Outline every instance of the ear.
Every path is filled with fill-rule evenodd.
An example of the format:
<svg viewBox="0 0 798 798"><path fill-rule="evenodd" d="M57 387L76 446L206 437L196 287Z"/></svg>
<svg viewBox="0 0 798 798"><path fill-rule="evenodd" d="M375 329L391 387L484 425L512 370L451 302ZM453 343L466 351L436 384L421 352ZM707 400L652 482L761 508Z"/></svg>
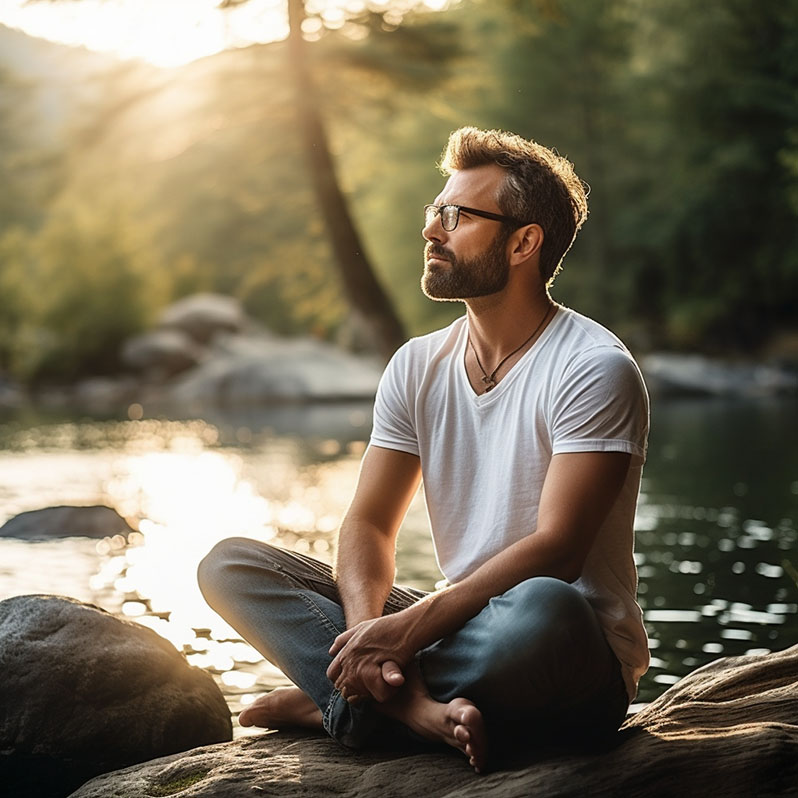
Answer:
<svg viewBox="0 0 798 798"><path fill-rule="evenodd" d="M511 265L519 264L527 261L539 253L543 243L544 235L542 228L539 224L533 223L522 227L515 231L511 237L509 244L510 246L509 257Z"/></svg>

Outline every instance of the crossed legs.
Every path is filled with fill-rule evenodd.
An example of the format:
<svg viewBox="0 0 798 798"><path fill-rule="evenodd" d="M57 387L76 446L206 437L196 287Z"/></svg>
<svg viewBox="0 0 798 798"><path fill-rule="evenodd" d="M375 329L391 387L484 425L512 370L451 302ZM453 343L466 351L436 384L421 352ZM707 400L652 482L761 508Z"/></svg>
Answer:
<svg viewBox="0 0 798 798"><path fill-rule="evenodd" d="M200 585L208 603L269 660L278 666L298 686L275 691L261 698L239 716L242 725L275 726L296 725L321 728L346 745L359 748L375 735L397 727L397 722L423 738L444 742L462 750L479 770L485 763L488 738L501 746L521 733L525 739L550 735L552 725L571 726L571 720L607 731L619 725L626 708L626 698L616 661L604 639L592 610L576 588L545 576L525 581L493 600L460 630L419 652L404 687L391 700L379 706L375 702L347 703L326 677L330 645L345 628L345 620L329 567L312 559L251 540L234 538L218 543L199 566ZM425 594L395 585L386 603L385 613L402 610Z"/></svg>

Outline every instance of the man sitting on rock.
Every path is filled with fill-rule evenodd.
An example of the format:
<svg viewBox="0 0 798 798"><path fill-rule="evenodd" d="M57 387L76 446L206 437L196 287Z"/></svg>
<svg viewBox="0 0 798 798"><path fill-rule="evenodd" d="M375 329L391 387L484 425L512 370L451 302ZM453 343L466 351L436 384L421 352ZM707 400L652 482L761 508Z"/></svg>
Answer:
<svg viewBox="0 0 798 798"><path fill-rule="evenodd" d="M345 745L357 747L396 731L462 749L477 772L511 741L529 746L575 732L600 736L618 728L648 662L647 639L637 601L632 528L648 432L648 400L639 369L620 339L595 322L552 301L548 289L587 214L586 191L569 162L536 143L504 132L465 128L452 133L441 164L449 179L434 204L425 207L423 291L434 300L464 302L466 314L444 329L411 340L394 355L382 378L375 404L373 429L352 502L339 531L335 571L311 558L240 537L220 542L199 566L200 585L209 604L297 685L261 696L239 716L243 726L322 728ZM430 594L394 585L396 536L402 520L422 478L437 558L447 583Z"/></svg>

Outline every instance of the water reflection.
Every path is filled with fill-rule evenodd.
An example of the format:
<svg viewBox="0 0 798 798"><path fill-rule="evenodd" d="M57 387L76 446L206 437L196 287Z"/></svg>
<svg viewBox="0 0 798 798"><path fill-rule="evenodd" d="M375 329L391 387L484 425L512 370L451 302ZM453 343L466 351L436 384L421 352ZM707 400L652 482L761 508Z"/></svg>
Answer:
<svg viewBox="0 0 798 798"><path fill-rule="evenodd" d="M246 535L330 560L335 532L352 492L367 428L362 409L336 408L333 431L326 432L318 410L313 419L314 435L285 437L273 431L287 419L276 422L254 416L209 422L152 420L0 427L0 520L23 510L59 503L108 503L138 524L138 534L96 542L77 539L40 543L0 540L0 597L34 591L63 593L96 603L128 619L150 626L184 652L190 663L213 672L235 713L264 690L287 683L285 677L238 637L203 601L195 582L196 565L216 541L231 535ZM701 402L654 406L654 432L636 524L640 594L653 662L641 684L639 702L648 702L691 670L720 656L760 653L793 645L798 637L798 560L795 556L798 452L794 403L758 406ZM423 502L417 496L405 520L398 551L399 579L427 590L438 580ZM750 461L769 433L776 456ZM27 565L36 556L35 575ZM739 443L730 445L730 429Z"/></svg>

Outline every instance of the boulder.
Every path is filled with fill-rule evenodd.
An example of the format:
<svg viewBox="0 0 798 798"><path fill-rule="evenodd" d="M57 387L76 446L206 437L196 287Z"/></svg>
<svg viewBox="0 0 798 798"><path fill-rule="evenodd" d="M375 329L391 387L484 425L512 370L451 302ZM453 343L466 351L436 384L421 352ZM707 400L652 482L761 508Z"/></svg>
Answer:
<svg viewBox="0 0 798 798"><path fill-rule="evenodd" d="M203 350L188 333L180 329L157 329L130 338L122 345L121 358L124 365L141 373L150 379L157 380L167 379L198 364L202 358Z"/></svg>
<svg viewBox="0 0 798 798"><path fill-rule="evenodd" d="M10 537L31 540L38 540L65 537L80 537L101 538L122 535L126 537L135 530L112 508L102 505L92 506L59 506L23 512L8 520L0 529L0 537Z"/></svg>
<svg viewBox="0 0 798 798"><path fill-rule="evenodd" d="M77 790L70 798L106 798L112 796L190 795L194 798L219 798L236 795L320 796L328 795L438 798L518 798L535 795L580 798L669 798L682 795L745 798L752 796L796 796L798 781L798 645L782 653L721 659L692 673L624 724L620 732L600 751L531 750L516 757L513 762L483 776L474 775L462 755L425 750L351 752L324 736L291 731L268 733L165 758L97 777Z"/></svg>
<svg viewBox="0 0 798 798"><path fill-rule="evenodd" d="M695 354L663 353L650 353L642 358L640 364L650 390L654 393L680 395L695 395L741 397L759 397L795 393L798 389L798 375L779 366L762 364L726 362Z"/></svg>
<svg viewBox="0 0 798 798"><path fill-rule="evenodd" d="M206 361L167 386L170 402L195 410L204 407L243 407L282 402L373 399L383 369L379 363L347 353L328 343L310 339L277 339L270 336L251 335L247 336L226 336L217 341Z"/></svg>
<svg viewBox="0 0 798 798"><path fill-rule="evenodd" d="M165 755L231 739L231 721L226 702L210 674L190 666L171 644L146 627L120 620L93 606L57 596L34 595L13 597L0 603L0 785L7 798L53 798L66 795L91 776Z"/></svg>
<svg viewBox="0 0 798 798"><path fill-rule="evenodd" d="M159 320L159 327L182 331L198 343L207 344L218 332L240 332L247 326L247 318L240 303L234 297L218 294L204 293L189 296L179 300L165 309Z"/></svg>

